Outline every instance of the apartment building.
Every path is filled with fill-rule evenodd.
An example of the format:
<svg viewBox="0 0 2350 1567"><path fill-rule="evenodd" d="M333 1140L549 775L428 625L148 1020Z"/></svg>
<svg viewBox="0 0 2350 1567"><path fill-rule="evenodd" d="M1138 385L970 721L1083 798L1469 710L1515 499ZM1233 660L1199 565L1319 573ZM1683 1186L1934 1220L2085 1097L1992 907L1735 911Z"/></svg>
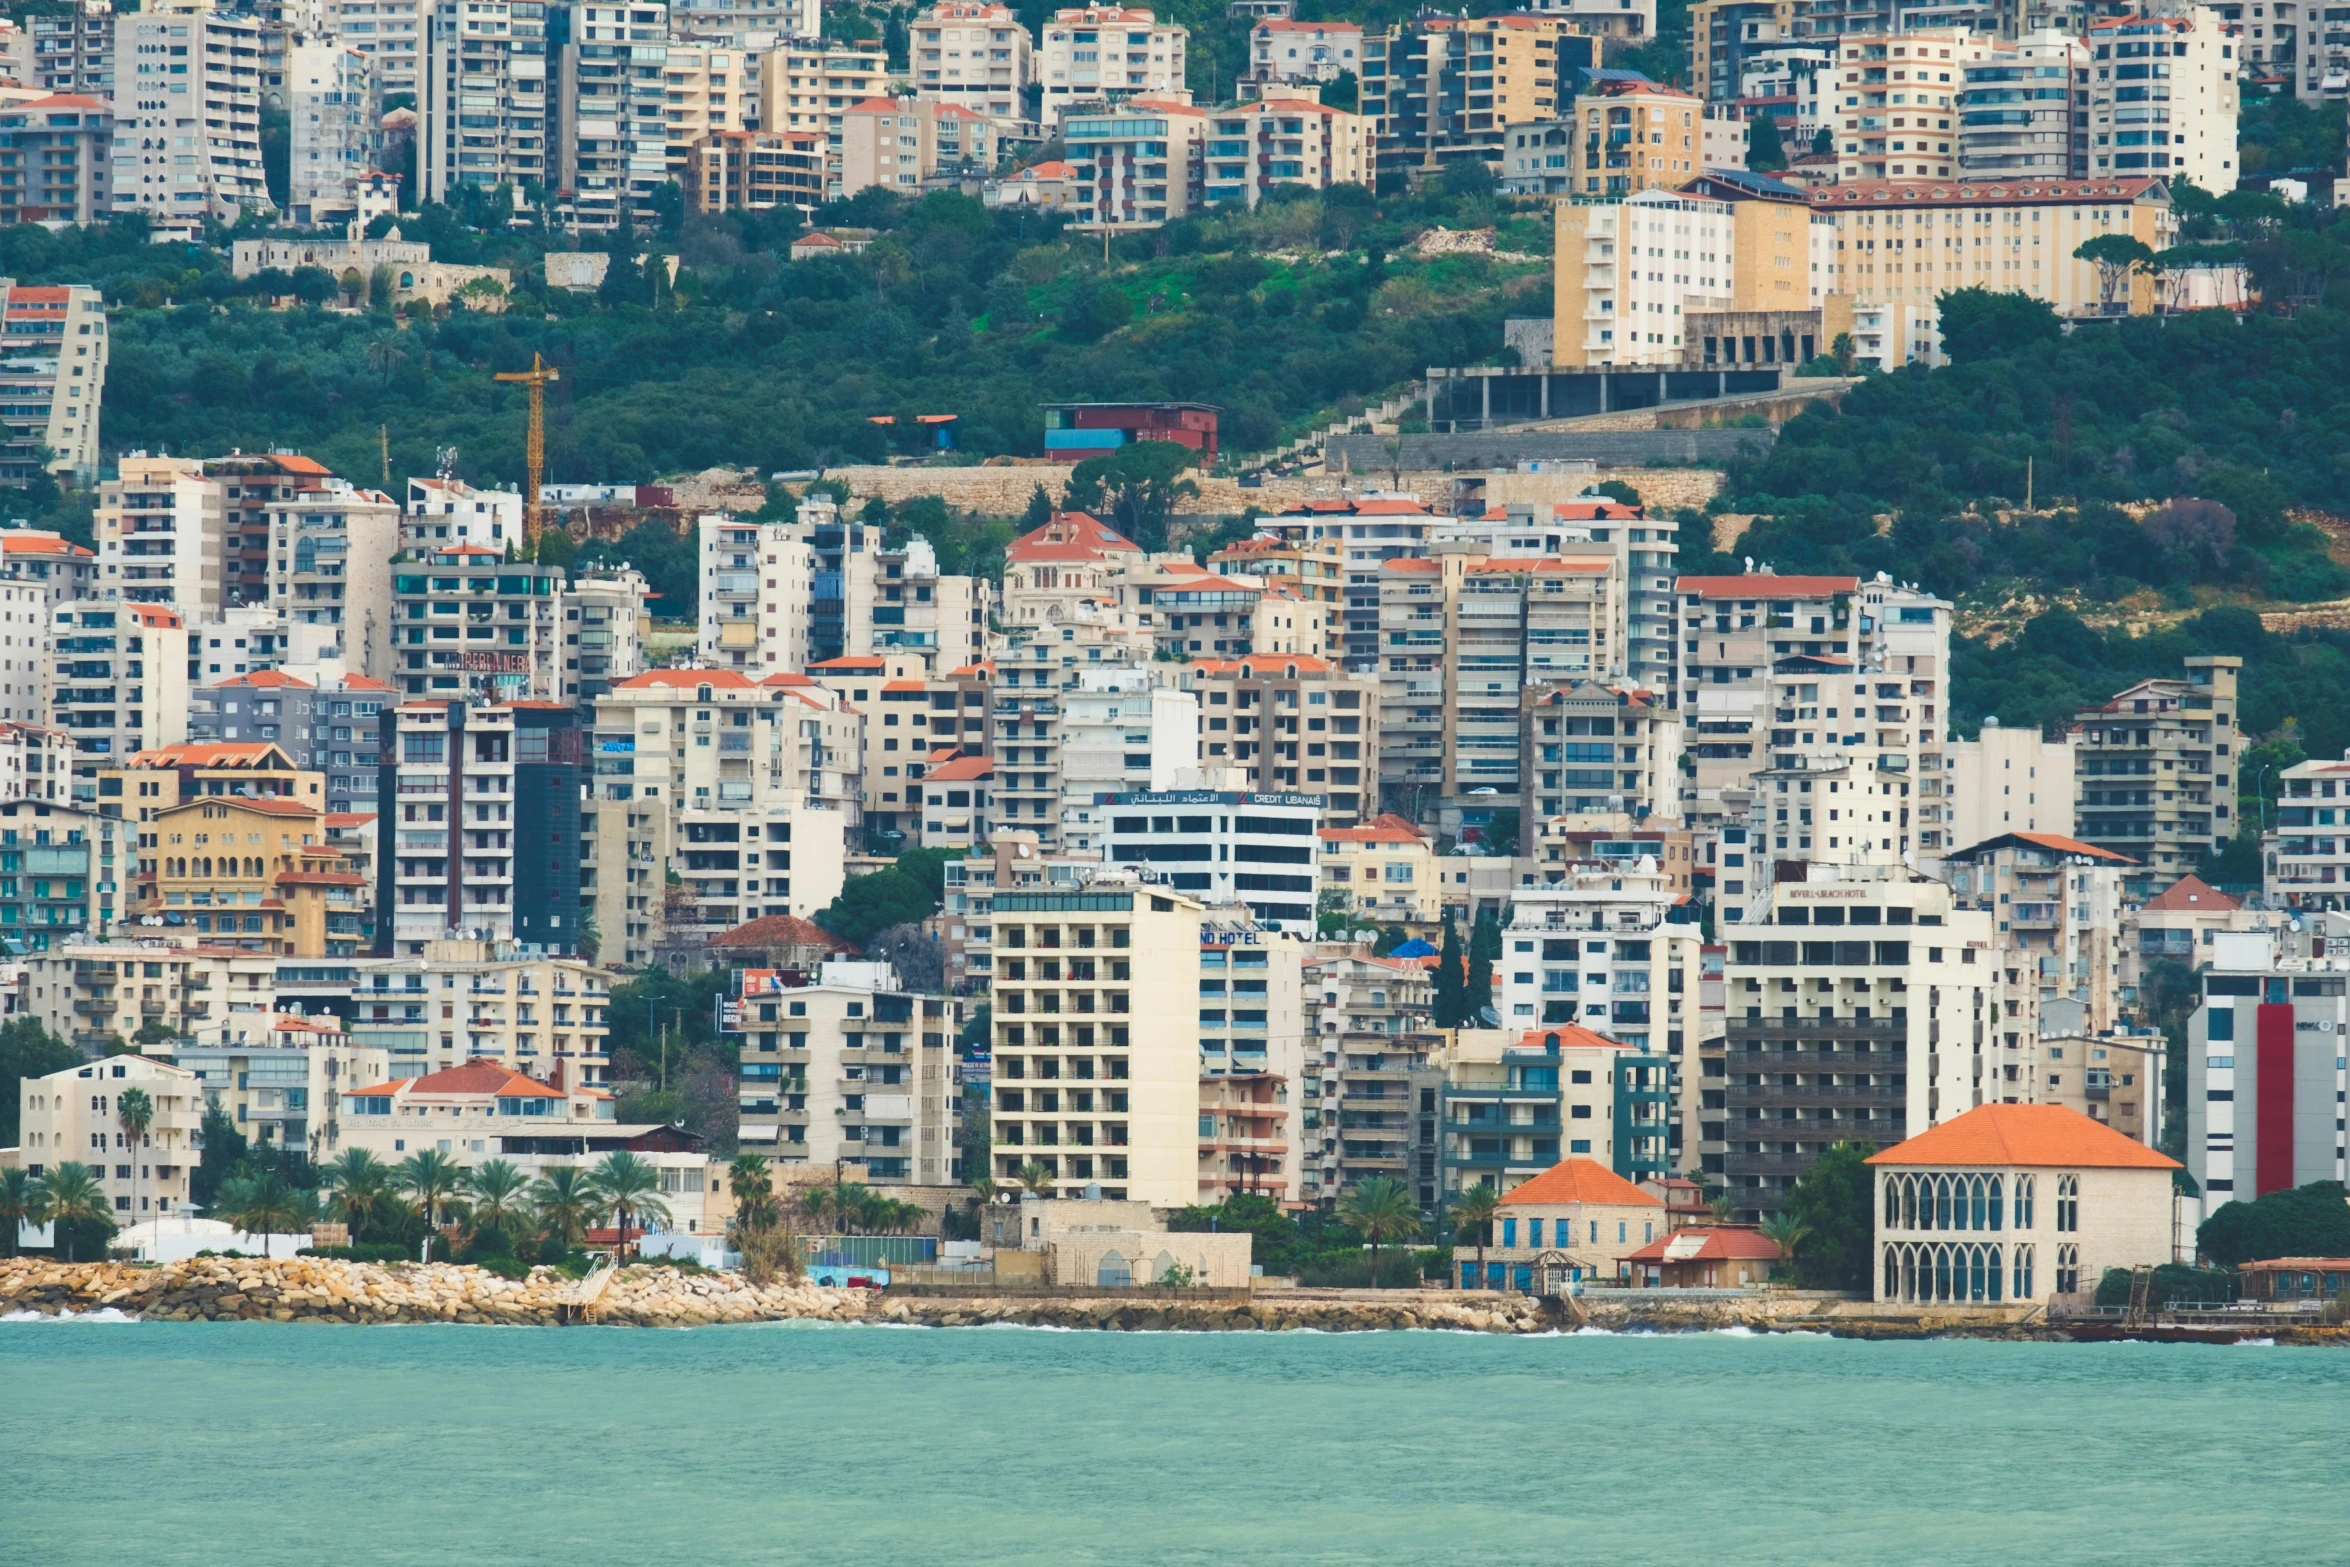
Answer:
<svg viewBox="0 0 2350 1567"><path fill-rule="evenodd" d="M566 683L583 705L592 704L616 683L638 674L643 660L642 641L648 622L646 606L650 593L646 578L633 568L588 568L591 574L574 577L565 591L562 608Z"/></svg>
<svg viewBox="0 0 2350 1567"><path fill-rule="evenodd" d="M1204 200L1210 205L1239 202L1253 209L1274 186L1299 185L1318 190L1339 184L1374 185L1373 138L1363 117L1307 99L1278 93L1213 112L1207 131Z"/></svg>
<svg viewBox="0 0 2350 1567"><path fill-rule="evenodd" d="M52 222L83 224L103 221L112 214L113 116L111 103L100 96L59 94L0 106L0 222Z"/></svg>
<svg viewBox="0 0 2350 1567"><path fill-rule="evenodd" d="M1203 926L1200 960L1199 1201L1218 1201L1231 1192L1255 1192L1287 1203L1306 1199L1300 1185L1303 1144L1300 1095L1308 1032L1302 969L1310 953L1311 934L1285 936L1260 929L1249 919L1232 920L1221 914Z"/></svg>
<svg viewBox="0 0 2350 1567"><path fill-rule="evenodd" d="M1367 948L1324 949L1303 970L1303 987L1316 1038L1309 1043L1304 1073L1306 1188L1313 1199L1328 1207L1366 1178L1382 1176L1407 1182L1423 1210L1433 1212L1441 1198L1439 1124L1445 1038L1429 1025L1431 985L1425 961L1371 957Z"/></svg>
<svg viewBox="0 0 2350 1567"><path fill-rule="evenodd" d="M231 224L247 212L270 206L262 163L260 129L263 25L254 15L211 9L210 0L176 0L158 8L115 16L114 166L110 182L116 212L142 211L169 233L194 234L207 218Z"/></svg>
<svg viewBox="0 0 2350 1567"><path fill-rule="evenodd" d="M1318 799L1324 826L1346 826L1376 814L1381 773L1382 689L1376 676L1351 674L1330 660L1303 656L1253 655L1236 659L1192 661L1177 676L1200 702L1199 765L1208 769L1238 769L1252 791L1301 794Z"/></svg>
<svg viewBox="0 0 2350 1567"><path fill-rule="evenodd" d="M1189 215L1204 203L1204 155L1208 123L1207 113L1173 97L1141 96L1126 98L1110 108L1066 105L1057 112L1069 162L1074 172L1074 221L1085 226L1152 227ZM1055 114L1048 86L1047 114Z"/></svg>
<svg viewBox="0 0 2350 1567"><path fill-rule="evenodd" d="M2240 657L2204 654L2184 659L2184 678L2148 679L2077 715L2078 797L2075 810L2076 834L2085 841L2144 865L2154 886L2192 870L2235 836L2236 767L2245 743L2236 721Z"/></svg>
<svg viewBox="0 0 2350 1567"><path fill-rule="evenodd" d="M1942 292L1968 287L2027 294L2071 315L2152 312L2155 298L2150 279L2131 282L2127 299L2107 300L2095 264L2075 258L2080 244L2105 234L2127 234L2159 251L2176 243L2176 221L2163 180L2116 177L2078 182L1841 182L1808 191L1814 210L1835 221L1835 256L1828 288L1852 297L1857 360L1871 369L1943 362L1936 302Z"/></svg>
<svg viewBox="0 0 2350 1567"><path fill-rule="evenodd" d="M1125 795L1175 789L1182 782L1197 782L1200 763L1200 700L1195 692L1155 682L1153 670L1128 666L1078 670L1076 682L1060 694L1061 846L1070 853L1101 854L1109 844L1112 801Z"/></svg>
<svg viewBox="0 0 2350 1567"><path fill-rule="evenodd" d="M135 859L134 835L114 820L64 802L66 789L56 776L61 766L55 742L36 731L19 730L11 734L4 753L11 787L23 793L0 804L0 933L18 952L45 953L84 934L109 928L124 904L124 894ZM70 1037L73 1024L60 1021L59 1037ZM30 769L43 767L37 779Z"/></svg>
<svg viewBox="0 0 2350 1567"><path fill-rule="evenodd" d="M1439 869L1433 846L1413 823L1401 816L1386 814L1358 825L1319 828L1321 859L1321 898L1368 921L1402 926L1407 932L1424 937L1434 932L1441 919Z"/></svg>
<svg viewBox="0 0 2350 1567"><path fill-rule="evenodd" d="M129 918L179 919L194 928L199 941L290 958L350 958L358 952L365 885L323 841L322 813L314 806L279 798L203 798L153 810L140 836L143 854L124 914Z"/></svg>
<svg viewBox="0 0 2350 1567"><path fill-rule="evenodd" d="M2088 172L2091 178L2151 176L2156 179L2186 178L2205 191L2220 195L2236 188L2239 106L2240 28L2228 26L2209 6L2189 6L2181 16L2130 15L2093 23L2089 29Z"/></svg>
<svg viewBox="0 0 2350 1567"><path fill-rule="evenodd" d="M938 176L981 175L993 172L998 155L995 124L984 115L951 101L917 97L875 97L852 103L842 113L835 196L845 199L874 184L910 196Z"/></svg>
<svg viewBox="0 0 2350 1567"><path fill-rule="evenodd" d="M1198 1200L1199 1059L1197 1011L1202 906L1171 890L1105 876L1079 892L997 890L993 900L995 967L989 992L993 1035L993 1154L998 1181L1019 1181L1025 1164L1042 1164L1061 1191L1072 1195L1097 1182L1103 1197L1178 1207Z"/></svg>
<svg viewBox="0 0 2350 1567"><path fill-rule="evenodd" d="M393 674L393 601L391 560L399 546L400 506L390 495L326 476L305 478L265 497L269 564L267 603L290 624L333 628L335 655L364 675L380 680Z"/></svg>
<svg viewBox="0 0 2350 1567"><path fill-rule="evenodd" d="M527 562L508 564L502 551L481 545L459 544L429 549L392 573L392 679L411 697L482 702L532 701L558 703L569 701L572 685L566 664L562 608L565 580L562 568Z"/></svg>
<svg viewBox="0 0 2350 1567"><path fill-rule="evenodd" d="M1520 695L1520 750L1515 797L1539 818L1607 816L1645 823L1669 823L1679 819L1682 757L1684 750L1682 717L1665 706L1665 695L1600 681L1572 680L1526 686Z"/></svg>
<svg viewBox="0 0 2350 1567"><path fill-rule="evenodd" d="M1616 664L1621 644L1609 635L1625 620L1618 601L1623 585L1605 559L1490 554L1480 542L1443 541L1428 556L1391 560L1382 567L1379 591L1381 644L1380 755L1382 793L1392 805L1411 798L1410 817L1427 819L1418 802L1430 797L1457 813L1479 789L1513 797L1520 791L1520 694L1529 682L1584 678Z"/></svg>
<svg viewBox="0 0 2350 1567"><path fill-rule="evenodd" d="M2008 833L1966 847L1944 858L1943 877L1953 887L1955 904L1993 915L2011 1014L2023 1027L2003 1031L2003 1040L2016 1035L2012 1049L2030 1053L2046 1035L2107 1034L2120 1024L2123 933L2123 881L2132 863L2108 851L2056 834ZM2036 1083L2042 1075L2031 1060L2018 1061L2002 1054L1999 1076L2008 1083Z"/></svg>
<svg viewBox="0 0 2350 1567"><path fill-rule="evenodd" d="M325 0L325 34L367 56L375 89L383 97L405 93L420 103L425 22L430 7L426 0Z"/></svg>
<svg viewBox="0 0 2350 1567"><path fill-rule="evenodd" d="M454 700L387 706L381 717L376 906L377 956L424 956L426 944L453 931L570 954L580 937L582 756L575 713L551 704L473 705Z"/></svg>
<svg viewBox="0 0 2350 1567"><path fill-rule="evenodd" d="M1384 123L1377 129L1379 162L1382 169L1433 168L1458 160L1476 159L1499 171L1503 164L1506 126L1558 118L1573 98L1578 74L1602 66L1602 40L1581 31L1569 17L1536 11L1484 16L1430 16L1386 44L1384 68L1376 72L1385 91ZM1366 38L1363 103L1369 113L1374 65Z"/></svg>
<svg viewBox="0 0 2350 1567"><path fill-rule="evenodd" d="M2200 976L2200 1002L2187 1022L2186 1163L2203 1193L2203 1211L2316 1182L2350 1179L2350 1138L2344 1134L2341 1106L2350 1087L2341 1040L2350 1027L2350 963L2341 956L2291 958L2266 956L2264 942L2246 950L2221 950Z"/></svg>
<svg viewBox="0 0 2350 1567"><path fill-rule="evenodd" d="M653 221L655 196L669 177L666 80L667 4L633 1L617 5L554 5L547 20L556 134L550 171L554 185L570 193L575 224L584 230L609 230L619 225L624 207L635 224Z"/></svg>
<svg viewBox="0 0 2350 1567"><path fill-rule="evenodd" d="M1606 83L1601 91L1574 96L1568 121L1581 132L1574 154L1575 187L1583 194L1621 196L1641 191L1677 188L1702 172L1702 99L1642 79Z"/></svg>
<svg viewBox="0 0 2350 1567"><path fill-rule="evenodd" d="M403 551L423 552L437 545L470 542L496 549L502 554L508 542L521 542L524 531L524 498L516 491L480 491L458 479L413 477L409 480L399 543Z"/></svg>
<svg viewBox="0 0 2350 1567"><path fill-rule="evenodd" d="M1462 1031L1441 1094L1442 1186L1445 1199L1479 1185L1510 1191L1558 1164L1562 1156L1591 1161L1628 1180L1658 1179L1672 1173L1670 1064L1594 1029L1564 1025L1519 1034L1498 1030Z"/></svg>
<svg viewBox="0 0 2350 1567"><path fill-rule="evenodd" d="M119 1227L137 1222L140 1216L184 1209L189 1202L189 1173L202 1156L198 1147L204 1102L192 1071L137 1055L120 1055L20 1081L21 1154L27 1174L37 1177L68 1161L88 1166L100 1180ZM134 1088L150 1101L151 1121L135 1144L116 1120L118 1099Z"/></svg>
<svg viewBox="0 0 2350 1567"><path fill-rule="evenodd" d="M1962 65L1957 117L1959 168L1972 178L2081 179L2090 174L2085 116L2088 101L2088 47L2079 39L2058 29L2030 33L1978 60Z"/></svg>
<svg viewBox="0 0 2350 1567"><path fill-rule="evenodd" d="M1110 836L1102 860L1155 883L1162 882L1211 907L1244 904L1259 928L1269 931L1311 931L1319 880L1319 803L1314 797L1207 789L1176 790L1115 795L1108 803Z"/></svg>
<svg viewBox="0 0 2350 1567"><path fill-rule="evenodd" d="M284 99L290 122L288 215L294 222L315 227L347 223L359 217L362 187L378 161L380 111L369 57L346 41L290 38L284 43Z"/></svg>
<svg viewBox="0 0 2350 1567"><path fill-rule="evenodd" d="M823 34L819 0L679 0L671 6L670 27L674 39L724 42L734 46L757 45L768 40L814 40Z"/></svg>
<svg viewBox="0 0 2350 1567"><path fill-rule="evenodd" d="M1964 95L1967 69L1993 57L1994 41L1962 27L1841 36L1836 47L1838 183L1891 179L1949 178L1961 172L1958 99Z"/></svg>
<svg viewBox="0 0 2350 1567"><path fill-rule="evenodd" d="M109 336L100 290L86 286L25 286L0 278L0 326L10 346L0 369L0 483L22 487L40 470L86 484L96 479L98 468L97 426L109 360ZM5 207L7 184L5 163L0 163L0 207ZM44 221L20 208L17 221ZM5 142L5 113L0 113L0 144Z"/></svg>
<svg viewBox="0 0 2350 1567"><path fill-rule="evenodd" d="M1674 587L1683 608L1684 655L1679 702L1695 772L1683 792L1683 818L1707 826L1726 817L1722 790L1743 788L1751 774L1766 763L1770 670L1778 659L1799 655L1851 656L1855 634L1851 599L1860 586L1856 577L1778 575L1767 571L1734 577L1682 576Z"/></svg>
<svg viewBox="0 0 2350 1567"><path fill-rule="evenodd" d="M69 804L72 798L72 744L69 735L34 723L0 720L0 801Z"/></svg>
<svg viewBox="0 0 2350 1567"><path fill-rule="evenodd" d="M2002 726L1994 714L1985 716L1975 740L1948 740L1944 749L1948 781L1946 816L1950 846L1961 849L2011 831L2071 836L2074 815L2076 752L2069 738L2050 742L2035 728Z"/></svg>
<svg viewBox="0 0 2350 1567"><path fill-rule="evenodd" d="M608 1084L609 974L589 961L514 942L436 936L423 941L420 950L364 959L356 965L348 988L351 1042L355 1047L385 1052L393 1078L414 1078L482 1061L586 1089Z"/></svg>
<svg viewBox="0 0 2350 1567"><path fill-rule="evenodd" d="M674 15L663 62L665 157L667 177L686 190L693 186L692 151L715 133L747 132L758 127L757 56L749 51L724 45L686 43L679 39Z"/></svg>
<svg viewBox="0 0 2350 1567"><path fill-rule="evenodd" d="M32 69L17 78L24 86L40 88L52 94L69 94L111 101L114 95L115 35L112 0L80 0L56 13L28 15L21 24L31 33Z"/></svg>
<svg viewBox="0 0 2350 1567"><path fill-rule="evenodd" d="M1246 71L1235 84L1234 98L1239 102L1279 94L1268 89L1307 87L1306 96L1318 99L1320 86L1334 81L1343 73L1361 76L1364 29L1357 23L1333 20L1301 22L1283 18L1268 18L1257 21L1251 30Z"/></svg>
<svg viewBox="0 0 2350 1567"><path fill-rule="evenodd" d="M226 589L225 541L227 532L225 487L207 478L199 458L158 458L135 452L120 459L118 478L99 485L94 522L102 593L132 603L168 607L187 620L215 618L230 601Z"/></svg>
<svg viewBox="0 0 2350 1567"><path fill-rule="evenodd" d="M820 131L712 131L689 145L683 185L690 210L705 214L736 210L765 210L790 205L809 213L824 201L829 139Z"/></svg>
<svg viewBox="0 0 2350 1567"><path fill-rule="evenodd" d="M1991 913L1958 907L1951 889L1891 865L1812 868L1813 879L1772 888L1762 920L1743 923L1728 944L1722 1169L1718 1172L1742 1221L1777 1212L1795 1181L1820 1153L1838 1141L1896 1142L1998 1097L1998 1050L2008 1008Z"/></svg>
<svg viewBox="0 0 2350 1567"><path fill-rule="evenodd" d="M794 525L744 522L725 515L704 516L699 523L702 584L698 656L703 663L732 669L804 669L811 659L810 606L814 595L816 568L812 545Z"/></svg>
<svg viewBox="0 0 2350 1567"><path fill-rule="evenodd" d="M814 683L760 684L731 670L651 670L616 683L596 704L591 803L586 810L582 896L592 899L603 955L633 964L648 961L655 943L717 934L764 915L807 916L831 903L843 883L845 846L858 821L854 762L862 747L862 714ZM680 878L674 894L666 883L672 871Z"/></svg>
<svg viewBox="0 0 2350 1567"><path fill-rule="evenodd" d="M1159 22L1149 9L1109 6L1058 9L1040 26L1034 71L1042 89L1042 120L1048 131L1060 125L1065 111L1079 104L1112 104L1144 94L1172 94L1188 104L1185 55L1188 33L1181 25Z"/></svg>
<svg viewBox="0 0 2350 1567"><path fill-rule="evenodd" d="M826 961L814 977L757 969L743 971L733 1031L741 1034L738 1100L741 1146L782 1163L836 1168L861 1164L866 1181L943 1186L957 1180L959 1086L953 1082L953 1045L963 1026L966 1001L908 991L885 962Z"/></svg>
<svg viewBox="0 0 2350 1567"><path fill-rule="evenodd" d="M1806 349L1823 350L1834 283L1835 228L1810 210L1801 193L1772 181L1715 173L1677 190L1649 190L1623 198L1559 202L1554 211L1554 322L1553 362L1564 366L1701 363L1711 364L1742 357L1734 350L1720 357L1703 321L1724 312L1767 313L1792 338L1783 351L1768 327L1761 335L1764 362L1804 362Z"/></svg>
<svg viewBox="0 0 2350 1567"><path fill-rule="evenodd" d="M1025 117L1025 92L1037 80L1033 38L1012 9L981 0L948 0L919 12L910 31L910 62L914 89L922 98L941 101L998 121Z"/></svg>
<svg viewBox="0 0 2350 1567"><path fill-rule="evenodd" d="M282 670L264 669L219 680L191 692L188 725L190 747L267 745L281 750L300 768L324 777L324 794L310 793L309 801L331 815L374 809L378 771L377 743L383 706L399 699L393 686L364 676L319 672L314 680ZM134 759L133 765L165 765Z"/></svg>
<svg viewBox="0 0 2350 1567"><path fill-rule="evenodd" d="M287 617L263 605L236 605L215 619L198 622L190 633L190 681L197 690L190 718L192 732L198 727L199 715L216 716L216 709L206 708L201 688L247 674L298 672L301 679L316 678L322 666L340 668L336 628L291 624Z"/></svg>
<svg viewBox="0 0 2350 1567"><path fill-rule="evenodd" d="M824 133L830 153L837 156L841 143L843 113L853 104L888 92L894 80L880 45L829 40L818 42L812 30L807 37L780 44L759 58L759 126L766 132L804 130Z"/></svg>
<svg viewBox="0 0 2350 1567"><path fill-rule="evenodd" d="M0 579L35 587L43 596L43 607L53 608L60 603L94 596L98 571L94 552L51 532L28 528L0 530ZM20 649L29 644L20 638L0 645ZM33 624L46 626L45 615ZM4 624L21 626L21 618Z"/></svg>
<svg viewBox="0 0 2350 1567"><path fill-rule="evenodd" d="M194 1073L205 1109L226 1113L249 1142L273 1147L320 1162L332 1161L340 1152L340 1099L346 1089L383 1083L391 1076L387 1052L354 1045L335 1016L313 1019L296 1015L271 1015L224 1031L227 1036L169 1046L172 1063Z"/></svg>
<svg viewBox="0 0 2350 1567"><path fill-rule="evenodd" d="M83 780L111 761L184 740L188 711L188 630L178 613L160 605L106 599L68 602L54 610L51 646L54 658L51 726L73 737L78 800Z"/></svg>

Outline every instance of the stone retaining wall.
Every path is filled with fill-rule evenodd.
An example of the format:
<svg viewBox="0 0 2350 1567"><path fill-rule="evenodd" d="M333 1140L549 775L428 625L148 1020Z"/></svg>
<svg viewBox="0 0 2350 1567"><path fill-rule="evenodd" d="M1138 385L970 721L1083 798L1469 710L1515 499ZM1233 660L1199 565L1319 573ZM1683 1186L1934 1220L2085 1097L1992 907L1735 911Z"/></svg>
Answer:
<svg viewBox="0 0 2350 1567"><path fill-rule="evenodd" d="M1059 464L1011 467L929 468L903 467L848 467L829 470L826 477L845 481L857 501L878 495L894 504L920 496L937 495L953 508L989 516L1021 516L1039 483L1056 502L1064 496L1071 468ZM1277 512L1306 499L1337 497L1343 487L1392 489L1394 476L1374 463L1352 467L1352 477L1266 478L1260 487L1243 488L1234 477L1204 476L1196 480L1200 493L1177 504L1178 515L1209 517L1237 516L1253 505L1261 512ZM1635 487L1652 509L1703 507L1720 489L1725 477L1719 470L1602 465L1593 482L1619 480ZM1427 469L1406 469L1400 489L1433 506L1450 506L1455 478L1470 475ZM1768 430L1737 433L1770 439Z"/></svg>

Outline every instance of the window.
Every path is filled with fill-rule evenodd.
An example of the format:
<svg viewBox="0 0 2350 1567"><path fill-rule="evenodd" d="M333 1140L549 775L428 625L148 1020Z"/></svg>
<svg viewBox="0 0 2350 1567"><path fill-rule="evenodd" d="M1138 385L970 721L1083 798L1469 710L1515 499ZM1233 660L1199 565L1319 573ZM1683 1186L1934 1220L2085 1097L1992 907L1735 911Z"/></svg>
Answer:
<svg viewBox="0 0 2350 1567"><path fill-rule="evenodd" d="M2078 1217L2079 1200L2077 1175L2059 1176L2057 1185L2055 1227L2059 1233L2077 1232L2079 1228Z"/></svg>
<svg viewBox="0 0 2350 1567"><path fill-rule="evenodd" d="M2055 1292L2061 1294L2079 1293L2080 1286L2079 1249L2077 1245L2067 1244L2058 1246L2054 1284ZM2059 1201L2060 1211L2064 1200L2060 1197Z"/></svg>

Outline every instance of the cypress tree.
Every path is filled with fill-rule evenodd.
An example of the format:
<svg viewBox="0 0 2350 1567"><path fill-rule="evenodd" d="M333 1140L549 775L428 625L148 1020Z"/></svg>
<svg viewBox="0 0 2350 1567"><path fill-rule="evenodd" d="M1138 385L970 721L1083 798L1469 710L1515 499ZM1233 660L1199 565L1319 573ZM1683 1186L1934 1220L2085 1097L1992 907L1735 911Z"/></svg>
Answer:
<svg viewBox="0 0 2350 1567"><path fill-rule="evenodd" d="M1465 991L1462 949L1458 930L1449 911L1445 914L1440 956L1434 979L1432 1002L1432 1017L1436 1028L1460 1027L1464 1016Z"/></svg>
<svg viewBox="0 0 2350 1567"><path fill-rule="evenodd" d="M1462 1001L1463 1025L1475 1025L1482 1022L1481 1011L1494 1005L1493 988L1494 968L1502 953L1502 939L1499 925L1489 909L1480 913L1471 934L1466 981Z"/></svg>

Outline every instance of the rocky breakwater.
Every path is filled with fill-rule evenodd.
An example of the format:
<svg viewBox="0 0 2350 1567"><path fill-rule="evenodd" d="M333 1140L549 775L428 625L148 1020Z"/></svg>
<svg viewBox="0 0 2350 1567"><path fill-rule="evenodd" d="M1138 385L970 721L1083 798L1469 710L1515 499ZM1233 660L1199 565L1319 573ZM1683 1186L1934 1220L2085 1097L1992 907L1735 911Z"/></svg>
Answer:
<svg viewBox="0 0 2350 1567"><path fill-rule="evenodd" d="M153 1321L252 1320L376 1323L450 1322L499 1325L553 1325L582 1320L576 1281L555 1269L535 1268L525 1279L509 1280L473 1267L450 1264L360 1264L309 1258L275 1259L198 1258L157 1267L117 1263L65 1264L29 1259L0 1262L0 1315L27 1311L45 1315L113 1310ZM797 1319L856 1320L867 1314L861 1292L780 1283L758 1288L732 1274L694 1274L667 1267L624 1268L601 1293L591 1320L612 1324L670 1327Z"/></svg>
<svg viewBox="0 0 2350 1567"><path fill-rule="evenodd" d="M1399 1290L1388 1294L1325 1298L1268 1293L1245 1299L1120 1298L1114 1297L1041 1298L1016 1296L878 1298L866 1311L868 1320L937 1327L1009 1325L1118 1331L1232 1332L1283 1331L1359 1332L1414 1329L1515 1334L1555 1331L1562 1323L1535 1298L1509 1295L1475 1298L1423 1296Z"/></svg>

